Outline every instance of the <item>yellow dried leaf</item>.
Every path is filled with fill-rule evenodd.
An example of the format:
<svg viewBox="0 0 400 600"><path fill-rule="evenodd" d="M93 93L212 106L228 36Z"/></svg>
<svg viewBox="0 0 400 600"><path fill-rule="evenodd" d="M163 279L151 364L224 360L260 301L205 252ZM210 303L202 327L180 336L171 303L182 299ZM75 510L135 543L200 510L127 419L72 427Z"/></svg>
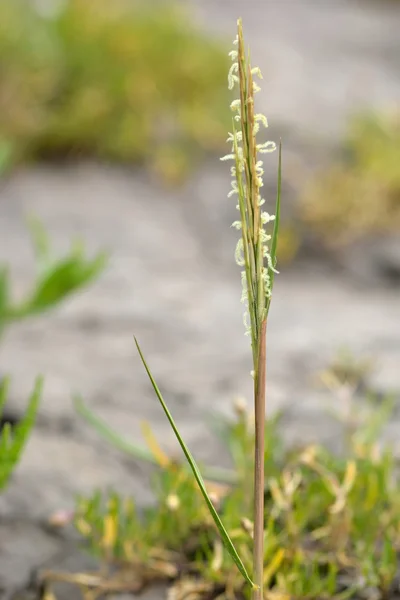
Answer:
<svg viewBox="0 0 400 600"><path fill-rule="evenodd" d="M81 535L86 536L90 535L91 531L92 531L91 527L87 521L81 518L76 521L75 525L78 531Z"/></svg>
<svg viewBox="0 0 400 600"><path fill-rule="evenodd" d="M264 583L264 587L268 585L271 579L279 568L285 556L285 551L281 547L276 553L270 562L268 566L264 571L263 579Z"/></svg>
<svg viewBox="0 0 400 600"><path fill-rule="evenodd" d="M151 429L149 424L146 422L142 422L141 425L142 433L147 445L152 453L159 466L165 469L169 467L171 463L170 459L164 452L159 445Z"/></svg>
<svg viewBox="0 0 400 600"><path fill-rule="evenodd" d="M346 472L344 477L343 486L344 491L347 493L351 490L354 484L357 474L357 466L355 461L354 460L347 463Z"/></svg>
<svg viewBox="0 0 400 600"><path fill-rule="evenodd" d="M109 550L113 548L115 544L117 538L118 526L118 521L116 516L112 515L107 515L104 520L104 531L103 538L101 543L102 547L103 547Z"/></svg>

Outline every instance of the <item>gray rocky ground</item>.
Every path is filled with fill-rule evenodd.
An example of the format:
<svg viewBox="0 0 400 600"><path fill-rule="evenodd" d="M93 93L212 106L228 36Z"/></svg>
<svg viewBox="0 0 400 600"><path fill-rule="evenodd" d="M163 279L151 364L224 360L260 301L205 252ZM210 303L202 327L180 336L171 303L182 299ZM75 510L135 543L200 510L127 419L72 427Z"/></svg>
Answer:
<svg viewBox="0 0 400 600"><path fill-rule="evenodd" d="M135 495L142 505L151 501L147 469L124 458L97 438L72 412L71 393L78 389L91 407L123 434L139 441L141 419L149 420L168 451L176 452L176 444L147 381L133 346L133 333L137 336L191 448L202 459L222 466L228 459L206 424L213 411L229 414L232 400L238 394L250 395L248 340L243 336L238 269L231 260L237 234L229 228L235 209L225 196L230 184L226 166L216 161L203 165L182 190L166 191L142 173L92 164L26 169L0 184L0 260L11 264L17 296L30 286L33 264L23 216L33 211L45 224L61 252L75 234L82 236L91 252L105 247L111 251L110 267L100 280L51 315L9 329L0 347L0 368L13 376L11 409L21 412L37 372L46 375L46 387L37 427L9 488L0 500L0 585L6 599L27 582L32 569L41 565L83 567L72 542L50 534L43 523L53 510L72 507L74 493L89 493L97 486L111 486ZM202 22L231 37L237 15L242 14L254 54L268 82L260 99L271 123L271 137L283 136L289 163L314 168L321 156L329 156L344 129L346 116L357 106L390 104L400 99L399 55L400 8L395 3L322 1L242 2L223 0L198 0L193 3ZM398 282L381 277L381 261L400 262L397 239L387 248L381 242L353 250L339 270L320 260L300 261L279 276L270 318L268 409L285 408L284 435L291 442L319 440L333 445L340 432L324 413L326 394L315 385L315 372L327 365L341 346L347 346L357 356L377 359L371 384L380 392L396 391L400 386L400 319ZM395 441L399 424L395 419L386 430L386 437Z"/></svg>

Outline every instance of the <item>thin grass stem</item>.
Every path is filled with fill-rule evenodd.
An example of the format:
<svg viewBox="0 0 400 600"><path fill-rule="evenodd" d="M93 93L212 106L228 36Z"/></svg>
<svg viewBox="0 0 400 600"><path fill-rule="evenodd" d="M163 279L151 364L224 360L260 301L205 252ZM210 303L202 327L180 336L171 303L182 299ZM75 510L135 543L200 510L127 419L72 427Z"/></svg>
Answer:
<svg viewBox="0 0 400 600"><path fill-rule="evenodd" d="M264 466L265 444L265 416L266 394L266 330L267 322L265 318L261 325L257 374L254 387L255 413L255 454L254 477L254 536L253 559L253 579L258 588L253 590L253 600L260 600L262 597L264 558Z"/></svg>

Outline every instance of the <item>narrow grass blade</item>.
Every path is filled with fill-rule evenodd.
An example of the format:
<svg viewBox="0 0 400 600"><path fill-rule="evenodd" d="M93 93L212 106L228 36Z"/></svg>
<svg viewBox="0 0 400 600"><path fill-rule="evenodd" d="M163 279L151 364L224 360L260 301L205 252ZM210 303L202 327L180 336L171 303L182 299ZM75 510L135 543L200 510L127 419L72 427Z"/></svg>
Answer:
<svg viewBox="0 0 400 600"><path fill-rule="evenodd" d="M143 435L148 447L156 462L162 469L168 469L171 465L171 460L165 453L161 448L150 426L146 421L141 424L142 435Z"/></svg>
<svg viewBox="0 0 400 600"><path fill-rule="evenodd" d="M1 416L8 397L8 392L10 383L10 379L9 376L5 376L0 382L0 416Z"/></svg>
<svg viewBox="0 0 400 600"><path fill-rule="evenodd" d="M193 457L190 451L183 440L168 408L154 379L146 362L136 338L134 339L141 359L153 387L155 393L162 406L164 411L175 434L189 464L210 512L221 536L223 542L225 546L242 575L254 590L256 586L250 577L218 514L213 505L209 497L203 478Z"/></svg>
<svg viewBox="0 0 400 600"><path fill-rule="evenodd" d="M275 267L277 263L277 248L279 231L280 219L281 197L282 166L282 144L280 141L279 146L278 171L277 189L276 202L275 215L275 219L271 243L270 254L273 267ZM271 293L273 288L275 272L269 267L269 275L271 283ZM267 311L268 313L271 298L269 298L267 302Z"/></svg>
<svg viewBox="0 0 400 600"><path fill-rule="evenodd" d="M74 407L78 414L91 426L92 426L99 435L114 447L128 455L143 461L159 466L153 454L144 446L133 443L125 439L114 430L104 421L94 413L93 413L78 394L73 397ZM205 471L205 477L209 480L233 485L238 483L238 478L236 473L232 470L216 467L207 467Z"/></svg>
<svg viewBox="0 0 400 600"><path fill-rule="evenodd" d="M18 464L26 444L33 429L43 388L43 381L42 377L37 377L34 388L29 399L28 406L22 419L17 425L13 427L9 424L5 425L0 434L0 491L4 488L8 482L11 475ZM7 377L0 385L0 412L4 408L9 381Z"/></svg>
<svg viewBox="0 0 400 600"><path fill-rule="evenodd" d="M271 244L271 256L274 267L277 259L277 247L279 230L280 220L281 193L282 169L282 145L280 141L279 146L278 171L277 191L276 202L275 215L275 219L272 237Z"/></svg>
<svg viewBox="0 0 400 600"><path fill-rule="evenodd" d="M100 418L89 409L80 396L76 395L73 399L75 409L79 415L83 417L97 432L102 437L118 449L127 454L156 465L157 463L151 452L139 445L129 442L123 438L111 428Z"/></svg>

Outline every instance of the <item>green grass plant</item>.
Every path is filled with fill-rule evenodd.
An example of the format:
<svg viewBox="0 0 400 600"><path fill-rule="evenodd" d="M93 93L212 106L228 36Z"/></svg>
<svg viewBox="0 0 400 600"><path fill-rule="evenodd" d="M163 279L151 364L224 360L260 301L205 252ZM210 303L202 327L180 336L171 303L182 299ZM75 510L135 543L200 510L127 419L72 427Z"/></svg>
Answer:
<svg viewBox="0 0 400 600"><path fill-rule="evenodd" d="M277 414L265 422L265 545L263 557L263 579L264 597L268 599L302 600L362 598L367 595L382 599L389 597L394 588L398 571L398 554L400 547L400 482L392 447L381 444L380 436L395 407L390 397L379 404L372 393L361 399L350 395L351 409L342 423L348 434L344 436L345 447L334 453L319 445L291 448L282 443L281 416ZM195 598L249 598L251 591L221 542L213 520L185 461L177 462L165 456L153 441L147 450L159 467L153 474L152 488L157 503L144 511L131 499L123 499L117 491L79 498L76 505L75 522L89 549L110 571L139 589L156 580L168 581L177 597L189 587ZM225 442L231 456L232 468L225 483L221 477L218 485L208 480L206 485L226 530L249 572L252 564L253 526L249 504L248 474L254 463L250 449L255 446L254 413L240 405L231 419L218 421L218 438ZM336 366L332 364L332 379L329 383L333 407L353 386L353 381L343 383L336 375ZM202 472L207 473L207 466L201 466Z"/></svg>
<svg viewBox="0 0 400 600"><path fill-rule="evenodd" d="M241 233L235 255L237 264L242 268L242 301L245 305L245 320L246 332L250 337L253 362L252 374L254 391L255 424L254 459L254 476L252 493L254 506L253 515L253 557L250 571L245 565L242 556L224 526L209 494L199 468L181 436L159 388L156 383L137 340L136 344L142 361L156 395L170 423L188 462L195 480L200 489L209 512L218 530L224 545L243 578L252 589L254 600L258 600L263 596L264 548L264 496L265 412L266 362L266 342L267 320L276 269L276 254L279 225L281 182L281 148L279 152L278 183L275 216L263 211L262 207L265 202L261 194L263 170L259 154L276 150L275 142L258 142L257 135L263 127L268 127L266 116L255 111L255 94L260 90L254 78L263 78L259 68L251 66L245 50L241 20L238 20L238 30L233 49L230 53L232 64L228 74L228 86L231 90L237 87L239 97L231 102L232 128L227 140L231 145L231 152L221 160L232 160L234 164L231 169L232 183L228 197L237 196L237 208L241 217L233 224ZM267 231L266 226L274 221L270 235Z"/></svg>
<svg viewBox="0 0 400 600"><path fill-rule="evenodd" d="M78 240L72 245L69 253L62 257L56 257L52 255L50 241L45 229L40 221L31 216L28 222L36 260L36 274L32 288L25 298L16 303L12 297L12 286L8 267L4 265L0 267L0 335L13 323L42 314L62 303L65 299L96 279L105 268L107 257L106 253L100 252L93 258L86 258L82 243Z"/></svg>
<svg viewBox="0 0 400 600"><path fill-rule="evenodd" d="M306 186L300 198L301 218L305 226L317 236L323 245L335 248L372 236L379 236L398 233L400 229L400 171L398 167L400 159L400 113L397 111L362 114L351 119L343 147L343 156L329 167L318 173Z"/></svg>
<svg viewBox="0 0 400 600"><path fill-rule="evenodd" d="M0 491L4 490L8 483L12 474L17 466L35 422L43 387L43 379L39 376L35 383L34 389L29 400L27 408L21 420L14 426L7 422L2 426L0 434ZM0 417L2 416L4 408L6 404L10 380L7 376L0 381Z"/></svg>
<svg viewBox="0 0 400 600"><path fill-rule="evenodd" d="M178 182L207 150L214 152L219 149L226 120L225 104L227 95L222 79L228 62L219 43L207 37L198 30L187 12L177 5L163 2L126 2L119 0L68 0L54 3L51 11L40 11L37 3L20 0L3 0L0 4L0 155L0 170L21 162L49 158L93 157L112 162L146 165L167 182Z"/></svg>
<svg viewBox="0 0 400 600"><path fill-rule="evenodd" d="M236 250L236 262L242 269L242 301L246 304L245 323L251 342L253 365L255 424L253 497L254 501L253 522L253 558L250 576L239 553L225 528L208 493L198 466L183 440L157 385L137 341L137 348L152 385L179 442L225 546L245 581L251 586L254 600L259 600L263 597L264 547L264 489L266 346L267 320L276 269L276 251L278 238L281 182L281 150L279 156L278 185L275 216L261 210L265 201L261 195L263 169L259 154L268 153L276 149L275 142L258 142L257 136L262 126L267 127L267 120L265 116L255 111L255 95L259 88L253 77L263 78L259 68L251 66L245 50L241 20L239 20L237 36L234 42L235 48L230 53L232 64L228 76L229 90L238 87L239 97L231 103L232 117L232 130L227 141L232 144L231 153L221 159L235 162L231 170L232 178L232 188L227 197L237 196L240 219L233 224L242 232ZM274 224L271 236L266 232L265 226L273 220Z"/></svg>
<svg viewBox="0 0 400 600"><path fill-rule="evenodd" d="M8 266L4 265L0 266L0 338L13 325L26 319L38 317L59 305L69 297L97 278L104 269L107 257L102 251L93 258L87 258L81 243L73 245L69 253L62 257L55 257L51 250L49 237L40 221L32 217L28 220L32 242L35 253L37 271L32 288L24 298L16 303L12 296L12 283ZM14 470L17 466L35 422L43 387L43 379L40 375L36 380L26 411L15 426L5 421L0 432L0 491L6 487ZM10 378L6 376L0 380L0 418L4 415L10 384Z"/></svg>

